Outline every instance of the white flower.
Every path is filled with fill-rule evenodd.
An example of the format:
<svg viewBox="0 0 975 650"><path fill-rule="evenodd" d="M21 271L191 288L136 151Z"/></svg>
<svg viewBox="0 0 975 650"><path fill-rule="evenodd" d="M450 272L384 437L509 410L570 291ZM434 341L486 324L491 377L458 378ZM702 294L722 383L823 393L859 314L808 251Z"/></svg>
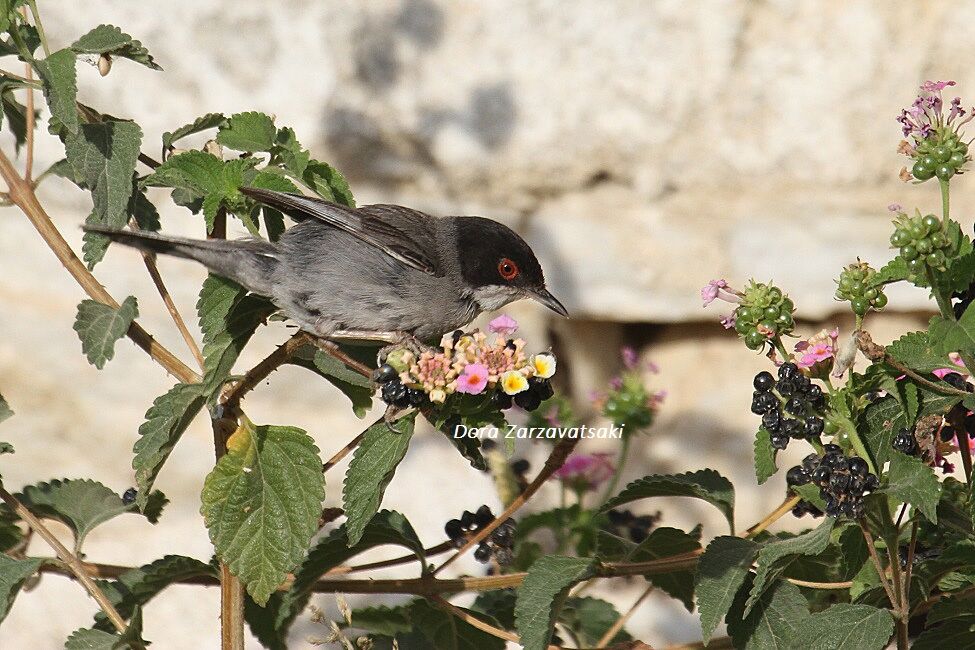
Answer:
<svg viewBox="0 0 975 650"><path fill-rule="evenodd" d="M436 403L443 403L446 398L446 392L441 389L434 389L429 394L429 398L431 402Z"/></svg>
<svg viewBox="0 0 975 650"><path fill-rule="evenodd" d="M545 379L552 377L556 371L557 363L554 355L547 353L540 353L533 356L532 362L535 376Z"/></svg>
<svg viewBox="0 0 975 650"><path fill-rule="evenodd" d="M504 392L509 395L514 395L522 392L528 389L528 382L525 376L518 371L512 370L503 373L500 377L500 384Z"/></svg>

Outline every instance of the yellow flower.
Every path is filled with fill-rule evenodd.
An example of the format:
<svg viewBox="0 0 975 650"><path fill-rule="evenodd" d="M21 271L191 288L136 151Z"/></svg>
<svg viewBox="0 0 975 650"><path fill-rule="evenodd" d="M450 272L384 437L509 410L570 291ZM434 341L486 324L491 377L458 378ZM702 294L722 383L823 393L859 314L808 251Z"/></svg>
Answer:
<svg viewBox="0 0 975 650"><path fill-rule="evenodd" d="M429 398L431 402L436 403L443 403L446 398L446 392L442 389L434 389L429 394Z"/></svg>
<svg viewBox="0 0 975 650"><path fill-rule="evenodd" d="M557 364L556 359L553 355L546 353L540 353L533 356L532 362L536 376L545 379L552 377L555 373Z"/></svg>
<svg viewBox="0 0 975 650"><path fill-rule="evenodd" d="M504 392L509 395L515 395L528 389L528 381L524 375L517 371L506 371L500 377L500 383Z"/></svg>

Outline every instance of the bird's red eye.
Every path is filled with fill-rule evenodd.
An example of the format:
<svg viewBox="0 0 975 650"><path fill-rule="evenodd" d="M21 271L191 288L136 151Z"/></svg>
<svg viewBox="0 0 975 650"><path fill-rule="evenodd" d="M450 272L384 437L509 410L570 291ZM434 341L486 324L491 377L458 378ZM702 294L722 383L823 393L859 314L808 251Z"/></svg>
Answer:
<svg viewBox="0 0 975 650"><path fill-rule="evenodd" d="M498 264L498 271L500 276L506 281L510 281L517 277L519 270L516 264L510 258L502 258Z"/></svg>

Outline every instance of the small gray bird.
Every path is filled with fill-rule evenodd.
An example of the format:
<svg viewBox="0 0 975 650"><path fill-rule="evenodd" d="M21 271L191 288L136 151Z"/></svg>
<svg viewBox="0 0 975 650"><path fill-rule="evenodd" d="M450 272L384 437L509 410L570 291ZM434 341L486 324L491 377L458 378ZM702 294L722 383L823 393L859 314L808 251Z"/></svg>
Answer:
<svg viewBox="0 0 975 650"><path fill-rule="evenodd" d="M565 308L546 288L542 270L531 248L514 231L492 220L473 216L435 217L405 207L381 204L350 208L313 197L254 188L240 188L243 193L290 216L296 223L275 243L258 239L224 240L198 240L87 225L84 229L149 252L168 254L201 262L213 273L239 283L253 293L267 297L309 333L328 338L399 342L407 335L427 342L467 324L483 311L495 310L515 300L531 297L562 316L569 316Z"/></svg>

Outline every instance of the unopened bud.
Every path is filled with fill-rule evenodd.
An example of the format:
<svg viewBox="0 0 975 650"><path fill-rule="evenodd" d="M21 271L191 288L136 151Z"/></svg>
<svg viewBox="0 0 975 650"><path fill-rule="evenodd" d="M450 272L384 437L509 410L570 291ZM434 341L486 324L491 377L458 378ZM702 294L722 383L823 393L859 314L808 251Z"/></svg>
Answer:
<svg viewBox="0 0 975 650"><path fill-rule="evenodd" d="M112 65L112 59L110 55L106 54L101 54L98 59L97 66L100 75L103 77L108 75L111 69Z"/></svg>

